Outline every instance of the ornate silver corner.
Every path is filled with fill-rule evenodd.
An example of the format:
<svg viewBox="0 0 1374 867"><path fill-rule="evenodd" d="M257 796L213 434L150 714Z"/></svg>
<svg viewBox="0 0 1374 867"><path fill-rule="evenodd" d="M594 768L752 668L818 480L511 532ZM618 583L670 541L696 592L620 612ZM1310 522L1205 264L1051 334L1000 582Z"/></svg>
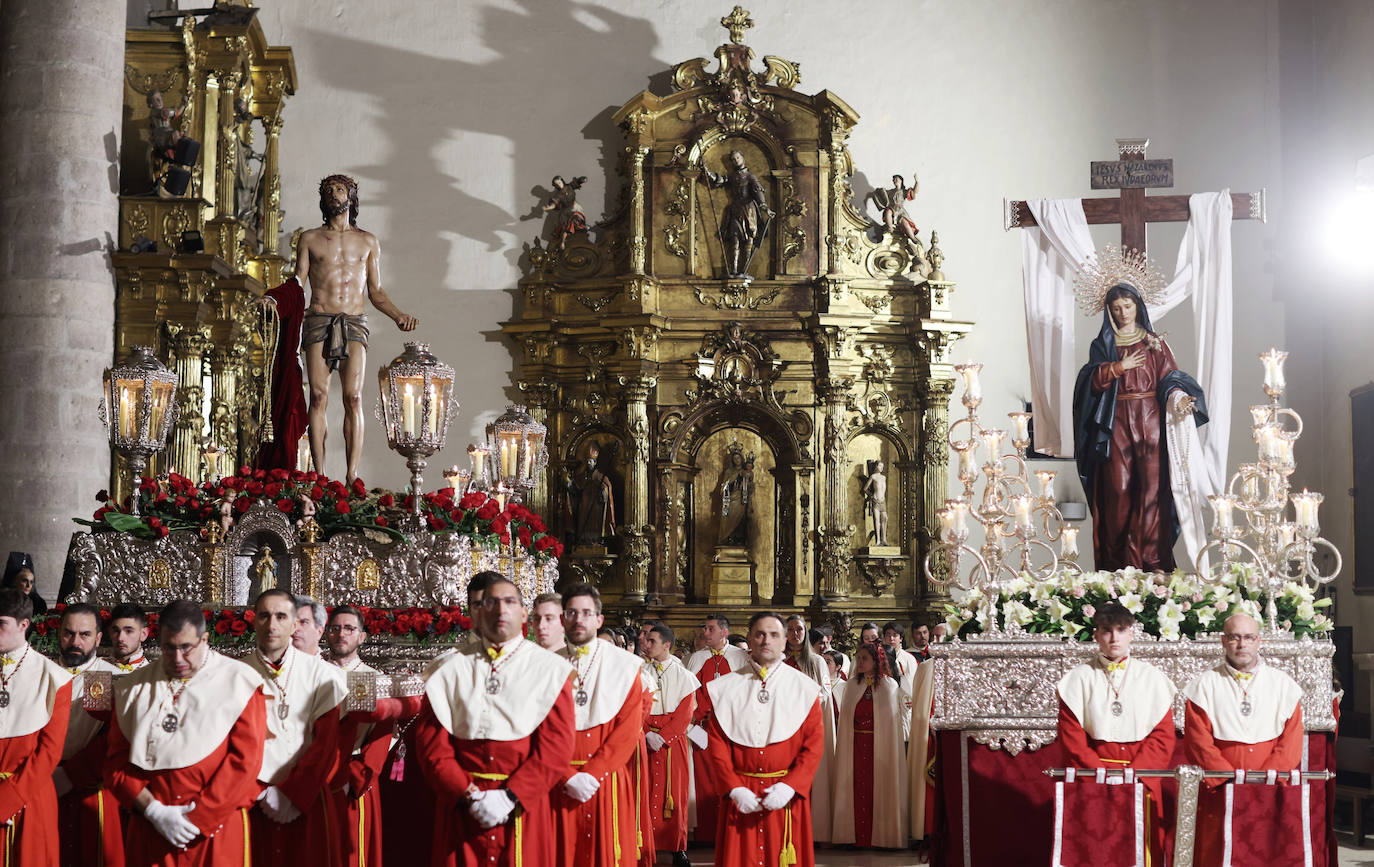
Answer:
<svg viewBox="0 0 1374 867"><path fill-rule="evenodd" d="M1151 140L1147 138L1117 138L1116 141L1119 157L1123 158L1130 154L1138 154L1144 156Z"/></svg>
<svg viewBox="0 0 1374 867"><path fill-rule="evenodd" d="M1257 220L1263 223L1267 224L1267 192L1266 188L1262 187L1256 192L1250 193L1250 209L1249 213L1250 219Z"/></svg>

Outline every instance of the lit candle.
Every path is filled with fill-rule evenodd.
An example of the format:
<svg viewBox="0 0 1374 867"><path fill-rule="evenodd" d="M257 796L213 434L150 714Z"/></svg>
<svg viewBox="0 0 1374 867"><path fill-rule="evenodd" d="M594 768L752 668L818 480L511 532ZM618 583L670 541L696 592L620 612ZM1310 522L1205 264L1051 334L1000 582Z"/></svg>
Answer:
<svg viewBox="0 0 1374 867"><path fill-rule="evenodd" d="M1255 428L1255 435L1258 447L1258 456L1262 462L1273 462L1278 458L1279 446L1278 426L1274 424L1265 424Z"/></svg>
<svg viewBox="0 0 1374 867"><path fill-rule="evenodd" d="M1055 498L1054 489L1055 480L1058 472L1050 470L1039 470L1034 473L1040 484L1040 496L1042 500L1047 503L1053 503Z"/></svg>
<svg viewBox="0 0 1374 867"><path fill-rule="evenodd" d="M1033 498L1026 494L1018 494L1009 498L1017 527L1022 530L1029 532L1033 530L1032 515Z"/></svg>
<svg viewBox="0 0 1374 867"><path fill-rule="evenodd" d="M1281 466L1290 466L1294 464L1293 447L1293 441L1282 435L1277 435L1275 444L1276 450L1275 461Z"/></svg>
<svg viewBox="0 0 1374 867"><path fill-rule="evenodd" d="M965 388L965 399L976 404L981 402L982 396L979 374L983 366L981 363L970 362L965 364L955 366L955 371L963 377Z"/></svg>
<svg viewBox="0 0 1374 867"><path fill-rule="evenodd" d="M947 542L954 542L953 525L953 520L954 512L953 508L949 505L951 501L947 500L945 506L936 511L936 515L940 522L941 529L940 540Z"/></svg>
<svg viewBox="0 0 1374 867"><path fill-rule="evenodd" d="M1030 436L1029 426L1032 414L1028 412L1009 412L1008 416L1012 423L1012 439L1014 443L1019 443L1018 448L1022 447L1029 442Z"/></svg>
<svg viewBox="0 0 1374 867"><path fill-rule="evenodd" d="M404 386L402 404L402 436L414 438L417 434L417 429L415 425L416 405L415 396L411 385L407 382Z"/></svg>
<svg viewBox="0 0 1374 867"><path fill-rule="evenodd" d="M431 436L437 438L439 430L440 409L439 407L437 390L435 384L430 384L428 388L429 408L428 413L428 427Z"/></svg>
<svg viewBox="0 0 1374 867"><path fill-rule="evenodd" d="M968 483L975 481L977 477L976 452L976 443L966 440L961 440L952 445L958 457L958 474L961 481Z"/></svg>
<svg viewBox="0 0 1374 867"><path fill-rule="evenodd" d="M1252 504L1259 498L1259 489L1260 475L1257 465L1252 463L1241 463L1238 468L1241 480L1241 494L1243 502Z"/></svg>
<svg viewBox="0 0 1374 867"><path fill-rule="evenodd" d="M947 506L953 510L953 528L956 534L961 535L967 532L967 518L969 511L969 502L962 498L956 498L947 501Z"/></svg>
<svg viewBox="0 0 1374 867"><path fill-rule="evenodd" d="M1208 496L1214 511L1214 520L1213 531L1218 536L1225 536L1234 530L1234 516L1233 511L1234 501L1231 496L1223 494Z"/></svg>
<svg viewBox="0 0 1374 867"><path fill-rule="evenodd" d="M514 475L513 457L510 442L504 439L499 442L501 468L503 477L509 478Z"/></svg>
<svg viewBox="0 0 1374 867"><path fill-rule="evenodd" d="M1297 534L1297 525L1291 522L1280 522L1277 527L1277 547L1279 552L1281 552L1295 541Z"/></svg>
<svg viewBox="0 0 1374 867"><path fill-rule="evenodd" d="M1077 537L1079 532L1079 528L1072 526L1065 526L1061 532L1061 556L1067 559L1077 557L1078 553L1078 548Z"/></svg>
<svg viewBox="0 0 1374 867"><path fill-rule="evenodd" d="M497 485L496 497L500 511L504 512L506 504L507 489L503 483Z"/></svg>
<svg viewBox="0 0 1374 867"><path fill-rule="evenodd" d="M1249 409L1252 416L1252 427L1258 427L1272 421L1270 404L1258 404L1256 405L1251 405Z"/></svg>
<svg viewBox="0 0 1374 867"><path fill-rule="evenodd" d="M125 437L129 437L133 436L131 429L131 403L129 395L129 391L127 387L121 387L120 392L121 392L119 404L119 420L118 427L120 436Z"/></svg>
<svg viewBox="0 0 1374 867"><path fill-rule="evenodd" d="M450 487L454 489L456 493L461 493L460 486L460 469L456 464L448 468L444 473L444 477Z"/></svg>
<svg viewBox="0 0 1374 867"><path fill-rule="evenodd" d="M1304 534L1315 536L1319 530L1318 509L1324 498L1322 494L1304 489L1301 493L1292 495L1295 514L1296 524Z"/></svg>
<svg viewBox="0 0 1374 867"><path fill-rule="evenodd" d="M989 460L994 463L1000 462L1002 444L1006 436L1006 432L1001 429L986 429L981 431L981 436L987 449L989 456Z"/></svg>
<svg viewBox="0 0 1374 867"><path fill-rule="evenodd" d="M1276 348L1271 348L1259 356L1264 368L1264 390L1272 397L1283 392L1286 385L1284 371L1284 362L1288 356L1287 352L1281 351Z"/></svg>

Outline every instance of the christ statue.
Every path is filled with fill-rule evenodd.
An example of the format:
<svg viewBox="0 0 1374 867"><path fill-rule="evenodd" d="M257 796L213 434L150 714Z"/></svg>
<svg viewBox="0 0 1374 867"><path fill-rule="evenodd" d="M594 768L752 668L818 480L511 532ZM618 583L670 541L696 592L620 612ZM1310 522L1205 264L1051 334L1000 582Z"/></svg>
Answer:
<svg viewBox="0 0 1374 867"><path fill-rule="evenodd" d="M393 320L399 329L408 333L417 327L418 319L397 309L380 284L380 246L374 235L357 227L359 203L357 182L344 175L332 175L320 181L319 192L323 225L303 232L298 240L296 281L303 291L308 276L311 298L304 312L300 343L305 355L309 392L308 426L311 457L316 472L323 472L325 463L326 412L332 373L338 370L342 386L344 405L343 435L347 461L346 482L356 479L363 441L362 393L369 331L366 302ZM269 294L263 302L277 304L277 299Z"/></svg>

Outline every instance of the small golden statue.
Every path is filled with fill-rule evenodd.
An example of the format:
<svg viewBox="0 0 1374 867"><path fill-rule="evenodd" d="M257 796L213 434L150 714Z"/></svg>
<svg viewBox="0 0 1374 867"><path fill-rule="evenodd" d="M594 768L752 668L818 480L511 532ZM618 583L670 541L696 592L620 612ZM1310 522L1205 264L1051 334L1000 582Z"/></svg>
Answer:
<svg viewBox="0 0 1374 867"><path fill-rule="evenodd" d="M251 598L255 599L262 593L277 586L276 573L276 564L270 546L265 545L258 551L251 568L254 577Z"/></svg>

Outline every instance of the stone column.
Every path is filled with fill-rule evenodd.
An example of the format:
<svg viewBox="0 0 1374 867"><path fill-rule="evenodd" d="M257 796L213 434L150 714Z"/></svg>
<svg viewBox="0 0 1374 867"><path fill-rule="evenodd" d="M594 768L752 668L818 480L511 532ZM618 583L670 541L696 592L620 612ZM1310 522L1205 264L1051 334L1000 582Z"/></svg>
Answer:
<svg viewBox="0 0 1374 867"><path fill-rule="evenodd" d="M653 376L619 377L625 403L629 450L625 488L623 528L626 562L624 602L643 603L647 592L651 555L650 536L655 530L649 523L649 477L650 433L647 414L647 396L657 384Z"/></svg>
<svg viewBox="0 0 1374 867"><path fill-rule="evenodd" d="M7 326L0 346L0 464L7 495L0 502L0 536L7 548L33 554L39 593L52 602L59 584L75 516L88 517L95 508L94 492L108 485L110 466L106 434L96 415L102 372L113 361L114 285L108 239L118 234L117 157L123 95L125 4L61 0L5 0L0 22L0 166L0 237L0 318Z"/></svg>

